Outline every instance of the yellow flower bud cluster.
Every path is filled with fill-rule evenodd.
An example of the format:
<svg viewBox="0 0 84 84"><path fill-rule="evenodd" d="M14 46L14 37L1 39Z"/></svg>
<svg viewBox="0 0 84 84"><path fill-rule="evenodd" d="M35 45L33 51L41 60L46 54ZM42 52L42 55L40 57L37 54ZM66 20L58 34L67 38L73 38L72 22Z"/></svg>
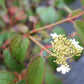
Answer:
<svg viewBox="0 0 84 84"><path fill-rule="evenodd" d="M63 35L51 34L53 38L53 41L51 41L52 46L53 50L53 55L52 56L56 57L56 60L53 61L56 62L58 64L66 66L68 65L67 60L68 59L69 59L76 55L76 56L80 56L82 54L80 54L83 50L82 46L81 48L77 48L80 47L77 42L77 40L75 46L72 41L70 39L66 39L68 38L64 36L66 35ZM79 47L76 47L77 46Z"/></svg>

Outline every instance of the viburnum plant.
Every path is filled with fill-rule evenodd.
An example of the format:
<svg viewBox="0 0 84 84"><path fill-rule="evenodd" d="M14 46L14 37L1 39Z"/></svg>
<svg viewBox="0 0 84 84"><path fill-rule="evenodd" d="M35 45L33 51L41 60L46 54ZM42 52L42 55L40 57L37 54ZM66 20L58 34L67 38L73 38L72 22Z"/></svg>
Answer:
<svg viewBox="0 0 84 84"><path fill-rule="evenodd" d="M33 11L27 12L31 15L30 16L26 22L24 21L27 17L25 13L21 10L19 9L15 6L12 7L8 7L7 12L8 10L8 14L4 15L3 20L6 24L5 24L7 28L8 25L8 29L5 30L6 31L1 32L0 37L0 58L3 63L3 59L4 61L4 62L7 67L4 71L3 68L0 72L0 84L43 84L41 83L50 84L54 84L58 83L59 84L60 78L58 76L57 80L59 80L59 81L56 81L56 76L55 76L53 72L61 72L61 74L65 74L71 70L71 68L69 64L70 62L75 61L79 59L83 52L84 40L84 23L83 19L79 20L75 20L80 17L84 15L84 11L83 11L80 9L73 11L72 11L66 6L64 6L64 9L68 12L68 16L67 18L51 24L50 25L46 25L42 27L39 27L39 23L40 24L43 25L43 21L45 23L52 23L48 20L44 18L43 19L44 15L47 17L46 14L42 15L44 13L40 12L40 13L38 12L42 10L45 11L45 10L50 13L50 12L46 10L53 10L52 13L54 12L53 8L52 7L46 8L41 8L37 10L37 14L38 14L37 18L40 17L41 21L42 20L42 22L38 23L37 19L32 15L30 14ZM69 22L73 24L76 31L69 35L66 35L65 31L61 28L59 27L55 29L57 30L53 30L53 27L65 22ZM53 16L55 16L55 14L52 14L53 22L54 20ZM23 21L24 24L21 24ZM24 25L27 23L29 23L26 25ZM21 23L18 22L22 21ZM51 33L49 32L54 31ZM8 30L10 31L8 32L7 30ZM11 1L13 0L9 0ZM31 23L31 27L30 25ZM42 33L42 37L41 35Z"/></svg>

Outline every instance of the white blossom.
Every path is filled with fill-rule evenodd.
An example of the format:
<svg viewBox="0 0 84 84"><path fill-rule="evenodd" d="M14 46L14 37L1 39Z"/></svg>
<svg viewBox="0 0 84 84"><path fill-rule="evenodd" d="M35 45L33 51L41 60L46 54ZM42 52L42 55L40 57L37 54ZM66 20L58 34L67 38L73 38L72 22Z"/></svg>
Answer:
<svg viewBox="0 0 84 84"><path fill-rule="evenodd" d="M56 71L63 73L61 74L65 74L71 70L69 67L69 65L66 66L62 65L56 69L58 70Z"/></svg>
<svg viewBox="0 0 84 84"><path fill-rule="evenodd" d="M74 39L70 39L72 43L75 47L79 49L83 49L84 48L80 46L78 41L77 41Z"/></svg>
<svg viewBox="0 0 84 84"><path fill-rule="evenodd" d="M57 35L57 33L51 33L50 36L54 38L60 36L62 35Z"/></svg>

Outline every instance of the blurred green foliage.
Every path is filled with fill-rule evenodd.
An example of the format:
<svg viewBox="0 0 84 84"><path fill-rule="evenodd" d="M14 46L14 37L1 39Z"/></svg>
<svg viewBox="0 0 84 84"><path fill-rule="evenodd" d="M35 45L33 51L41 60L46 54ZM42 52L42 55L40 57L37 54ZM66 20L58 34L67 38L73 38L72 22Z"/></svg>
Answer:
<svg viewBox="0 0 84 84"><path fill-rule="evenodd" d="M42 56L38 56L39 53L40 55L41 48L25 37L25 35L35 28L38 29L43 26L46 25L51 24L55 22L63 19L63 18L68 16L68 14L64 6L69 5L76 1L76 0L35 0L0 0L0 64L0 70L3 70L1 71L0 72L0 84L42 84L42 82L46 84L62 84L62 81L60 77L55 73L58 66L57 64L52 61L56 58L51 57L45 60L43 59L49 55L46 51L43 50ZM31 34L31 36L35 37L37 41L38 41L45 45L50 45L50 43L49 43L51 39L49 35L50 33L65 34L67 37L67 33L60 25L56 27L52 27L46 30L46 31L44 30L37 33ZM74 24L79 37L75 36L76 40L80 42L78 43L82 46L83 46L82 43L84 40L84 29L83 27L84 23L81 21L76 21ZM80 13L83 10L77 9L79 10L73 11L70 7L71 12L71 16L74 16ZM80 57L73 56L75 57L73 58L77 61ZM84 0L80 0L82 1L82 5L84 5ZM33 17L34 18L30 19L32 15ZM51 48L48 49L52 52ZM82 19L84 20L84 18L82 15ZM25 71L25 73L21 73L24 71ZM9 40L8 44L7 41L7 40ZM8 50L5 49L7 48ZM45 78L44 76L45 73ZM4 46L5 44L5 48ZM15 74L16 72L16 76ZM5 70L7 71L4 71Z"/></svg>

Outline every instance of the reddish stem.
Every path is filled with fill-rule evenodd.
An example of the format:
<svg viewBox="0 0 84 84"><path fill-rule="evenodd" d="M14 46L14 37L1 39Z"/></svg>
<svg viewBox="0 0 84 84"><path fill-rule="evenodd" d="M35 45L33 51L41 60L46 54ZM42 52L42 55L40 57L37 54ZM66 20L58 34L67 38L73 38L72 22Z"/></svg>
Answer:
<svg viewBox="0 0 84 84"><path fill-rule="evenodd" d="M71 13L69 13L68 18L69 20L68 21L72 23L74 23L74 21L69 19L71 18Z"/></svg>
<svg viewBox="0 0 84 84"><path fill-rule="evenodd" d="M36 23L34 23L34 26L32 31L34 31L36 28Z"/></svg>
<svg viewBox="0 0 84 84"><path fill-rule="evenodd" d="M9 44L10 40L8 39L2 46L5 50L9 49L5 47Z"/></svg>
<svg viewBox="0 0 84 84"><path fill-rule="evenodd" d="M40 54L41 56L43 53L44 49L42 47ZM45 46L45 48L51 48L53 46Z"/></svg>

